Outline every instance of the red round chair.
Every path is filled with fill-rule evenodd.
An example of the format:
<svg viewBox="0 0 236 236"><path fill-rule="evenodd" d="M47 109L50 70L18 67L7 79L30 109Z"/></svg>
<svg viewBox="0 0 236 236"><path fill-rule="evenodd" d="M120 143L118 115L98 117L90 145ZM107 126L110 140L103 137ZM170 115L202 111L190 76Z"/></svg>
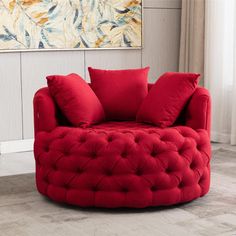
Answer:
<svg viewBox="0 0 236 236"><path fill-rule="evenodd" d="M191 201L204 195L208 192L210 183L210 164L211 152L209 135L210 131L210 98L207 90L203 88L197 88L178 120L173 127L161 129L154 126L137 123L133 121L121 122L107 122L87 128L73 128L62 115L51 97L47 88L42 88L35 94L34 101L35 141L34 149L36 164L36 183L39 192L53 200L85 207L91 206L113 208L121 207L142 208L149 206L156 206L177 204Z"/></svg>

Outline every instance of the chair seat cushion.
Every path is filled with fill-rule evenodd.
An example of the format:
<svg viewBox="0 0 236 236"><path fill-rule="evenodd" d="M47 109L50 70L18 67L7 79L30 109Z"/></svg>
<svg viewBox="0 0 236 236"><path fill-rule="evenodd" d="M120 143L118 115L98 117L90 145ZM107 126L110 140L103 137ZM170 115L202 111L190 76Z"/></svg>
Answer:
<svg viewBox="0 0 236 236"><path fill-rule="evenodd" d="M150 206L170 205L190 201L204 195L208 192L210 179L210 143L207 131L200 129L196 131L188 127L180 126L162 129L150 125L131 122L107 122L84 129L80 128L59 127L50 132L39 131L35 138L36 181L39 192L58 202L64 202L85 207L92 206L113 208L118 207L127 207L140 208Z"/></svg>

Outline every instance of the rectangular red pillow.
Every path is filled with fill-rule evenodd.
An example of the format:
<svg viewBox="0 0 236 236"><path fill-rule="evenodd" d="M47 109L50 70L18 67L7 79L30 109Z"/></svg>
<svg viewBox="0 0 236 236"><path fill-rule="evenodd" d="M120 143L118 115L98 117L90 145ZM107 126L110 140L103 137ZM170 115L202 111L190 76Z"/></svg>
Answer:
<svg viewBox="0 0 236 236"><path fill-rule="evenodd" d="M47 81L49 89L51 95L55 100L62 112L65 116L74 126L87 127L92 124L101 122L104 118L104 111L102 106L99 100L93 91L90 87L79 75L75 74L70 74L66 76L61 75L57 75L47 76Z"/></svg>
<svg viewBox="0 0 236 236"><path fill-rule="evenodd" d="M149 67L138 69L116 70L106 70L94 69L90 67L88 68L91 80L91 86L94 91L101 102L105 111L106 119L111 120L135 120L136 115L139 108L143 100L147 96L148 90L148 77Z"/></svg>
<svg viewBox="0 0 236 236"><path fill-rule="evenodd" d="M197 86L199 74L191 73L167 72L160 77L152 87L149 92L147 96L144 100L138 112L136 120L140 122L150 123L158 126L164 128L173 125L180 113L191 96L194 92Z"/></svg>

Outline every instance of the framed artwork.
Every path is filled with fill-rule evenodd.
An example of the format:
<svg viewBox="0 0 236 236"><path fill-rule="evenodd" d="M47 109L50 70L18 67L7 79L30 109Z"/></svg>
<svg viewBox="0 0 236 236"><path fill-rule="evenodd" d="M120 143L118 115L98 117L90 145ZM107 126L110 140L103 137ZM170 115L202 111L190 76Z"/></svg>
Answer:
<svg viewBox="0 0 236 236"><path fill-rule="evenodd" d="M137 49L142 47L142 0L0 0L0 51L51 50L101 49L125 49L132 48Z"/></svg>

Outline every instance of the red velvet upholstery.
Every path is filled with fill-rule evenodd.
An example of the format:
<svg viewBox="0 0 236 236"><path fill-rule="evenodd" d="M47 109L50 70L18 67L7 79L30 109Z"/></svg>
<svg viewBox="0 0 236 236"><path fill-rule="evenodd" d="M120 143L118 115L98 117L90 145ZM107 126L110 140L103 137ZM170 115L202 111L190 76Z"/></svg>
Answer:
<svg viewBox="0 0 236 236"><path fill-rule="evenodd" d="M106 115L106 120L115 121L113 120L121 121L134 120L136 116L138 110L142 102L148 93L148 88L147 86L149 67L137 69L117 70L105 70L95 69L90 67L88 68L91 80L91 86L102 104Z"/></svg>
<svg viewBox="0 0 236 236"><path fill-rule="evenodd" d="M49 89L46 87L39 90L38 90L34 97L34 125L35 137L37 132L42 131L50 131L57 127L58 123L57 117L56 116L57 110L54 102L51 96L50 97Z"/></svg>
<svg viewBox="0 0 236 236"><path fill-rule="evenodd" d="M162 129L146 124L139 124L133 121L119 122L107 122L84 129L61 125L67 122L59 114L49 93L47 88L43 88L36 93L34 100L35 128L35 143L34 148L36 164L36 180L38 191L42 194L58 202L63 202L78 205L83 207L92 206L113 208L118 207L129 207L140 208L150 206L169 205L191 201L206 194L209 190L210 178L210 162L211 152L209 136L210 129L210 102L208 92L203 88L198 88L188 103L182 118L182 125Z"/></svg>
<svg viewBox="0 0 236 236"><path fill-rule="evenodd" d="M184 107L186 103L194 92L197 86L199 74L190 73L174 72L166 72L158 79L146 97L143 101L138 111L136 118L137 121L142 122L149 123L157 126L163 128L168 127L174 124L180 113Z"/></svg>
<svg viewBox="0 0 236 236"><path fill-rule="evenodd" d="M206 129L210 137L211 117L211 101L210 96L208 90L198 87L195 91L189 103L188 108L186 112L186 125L193 128L194 129Z"/></svg>
<svg viewBox="0 0 236 236"><path fill-rule="evenodd" d="M102 105L94 92L88 84L79 75L75 74L70 74L65 76L57 75L47 76L47 80L49 91L52 96L55 100L58 105L65 116L74 126L84 127L84 128L89 126L93 124L99 123L104 120L105 116L104 111Z"/></svg>

